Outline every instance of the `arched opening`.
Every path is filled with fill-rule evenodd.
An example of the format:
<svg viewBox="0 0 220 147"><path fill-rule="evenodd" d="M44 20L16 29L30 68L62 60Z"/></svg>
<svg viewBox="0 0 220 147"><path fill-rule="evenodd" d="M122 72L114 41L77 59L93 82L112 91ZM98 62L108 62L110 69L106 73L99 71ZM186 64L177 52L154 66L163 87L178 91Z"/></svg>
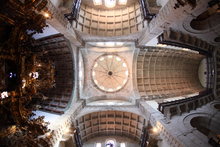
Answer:
<svg viewBox="0 0 220 147"><path fill-rule="evenodd" d="M214 107L215 109L220 110L220 104L215 104Z"/></svg>
<svg viewBox="0 0 220 147"><path fill-rule="evenodd" d="M137 142L126 137L120 136L115 137L113 136L99 136L101 137L96 137L89 140L83 143L83 147L135 147L140 146Z"/></svg>
<svg viewBox="0 0 220 147"><path fill-rule="evenodd" d="M199 117L194 117L190 122L192 127L194 127L195 128L209 139L208 141L209 143L210 144L214 146L218 145L219 140L218 137L220 133L220 123L216 117L214 116L209 117L205 116L197 116Z"/></svg>
<svg viewBox="0 0 220 147"><path fill-rule="evenodd" d="M220 42L220 37L217 37L213 40L216 42Z"/></svg>
<svg viewBox="0 0 220 147"><path fill-rule="evenodd" d="M109 140L107 140L105 144L105 147L116 147L116 143L115 140L111 139Z"/></svg>
<svg viewBox="0 0 220 147"><path fill-rule="evenodd" d="M211 8L206 11L200 14L197 18L192 20L190 24L191 27L196 30L206 30L214 27L220 24L220 13L217 13L215 9L213 8Z"/></svg>
<svg viewBox="0 0 220 147"><path fill-rule="evenodd" d="M192 119L190 123L191 123L192 127L194 127L195 128L206 136L210 136L208 135L212 132L211 131L208 125L209 123L209 118L205 117L196 117Z"/></svg>

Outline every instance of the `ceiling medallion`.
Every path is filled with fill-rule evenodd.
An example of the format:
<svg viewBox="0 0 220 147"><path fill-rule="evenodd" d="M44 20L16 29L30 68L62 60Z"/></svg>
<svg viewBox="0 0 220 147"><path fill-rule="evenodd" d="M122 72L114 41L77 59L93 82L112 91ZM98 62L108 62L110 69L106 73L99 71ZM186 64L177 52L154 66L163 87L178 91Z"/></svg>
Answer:
<svg viewBox="0 0 220 147"><path fill-rule="evenodd" d="M116 5L116 0L104 0L104 3L105 7L110 8L114 8ZM103 1L102 3L103 0L93 0L94 5L102 5ZM118 4L121 5L126 5L127 4L127 0L118 0Z"/></svg>
<svg viewBox="0 0 220 147"><path fill-rule="evenodd" d="M92 71L92 77L93 81L98 88L103 91L108 92L115 92L123 88L127 82L128 80L129 74L128 67L125 61L120 57L119 56L110 54L111 55L103 55L97 58L97 59L94 64Z"/></svg>

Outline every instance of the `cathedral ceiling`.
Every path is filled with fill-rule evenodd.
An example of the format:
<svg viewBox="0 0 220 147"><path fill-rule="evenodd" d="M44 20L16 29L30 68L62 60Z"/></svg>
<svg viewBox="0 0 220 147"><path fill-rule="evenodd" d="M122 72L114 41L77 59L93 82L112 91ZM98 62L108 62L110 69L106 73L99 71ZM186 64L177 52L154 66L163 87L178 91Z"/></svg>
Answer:
<svg viewBox="0 0 220 147"><path fill-rule="evenodd" d="M95 96L106 96L106 99L112 98L123 97L128 101L133 97L137 96L135 89L136 74L139 79L137 80L139 92L145 96L152 95L156 97L178 96L181 94L186 94L197 91L201 89L196 75L199 62L202 58L198 55L188 54L184 52L172 51L164 49L144 52L145 50L140 51L137 61L137 69L141 71L136 71L135 63L136 60L135 55L135 45L121 47L129 50L120 53L117 48L111 48L114 52L104 48L102 52L97 52L91 49L82 49L84 64L85 62L85 87L83 87L84 93L80 96L84 99ZM41 85L35 83L37 88L47 87L54 86L50 90L43 91L48 98L47 101L42 103L42 109L52 112L59 113L64 113L72 97L74 81L74 66L72 53L69 43L63 35L59 34L38 40L33 51L42 55L42 59L49 59L54 62L56 86L42 82ZM140 7L131 3L133 9L126 9L126 12L119 16L115 15L109 15L107 11L104 16L96 17L97 13L92 8L84 7L84 11L81 11L80 18L75 24L75 29L88 35L80 36L86 41L103 41L109 40L132 41L136 41L139 37L141 31L147 28L146 23L142 21ZM77 118L76 124L80 129L83 140L87 140L98 135L124 135L134 139L139 139L141 135L141 131L145 123L145 119L141 116L134 113L110 110L108 111L90 113ZM6 54L0 57L11 61L19 52L19 57L23 55L23 50L20 45L26 44L30 43L27 36L27 31L32 29L38 32L42 32L42 28L46 25L44 15L35 15L35 11L29 13L29 6L23 7L13 8L11 3L10 8L14 12L21 11L18 16L14 13L7 12L5 16L1 20L6 20L15 37L11 39L9 35L3 34L0 38L3 39L6 35L7 44L1 48L1 54ZM11 101L4 101L5 97L5 91L1 93L2 104L10 102L3 110L1 114L13 114L4 116L3 123L8 123L11 118L21 130L26 128L21 126L25 123L30 123L29 127L35 131L32 132L26 129L23 134L26 138L26 132L29 136L34 136L33 141L36 141L38 135L33 132L42 131L42 134L47 131L42 117L34 123L39 124L39 130L33 125L26 115L30 115L25 108L25 102L31 99L26 92L21 87L18 91L10 93L9 97ZM105 84L106 89L100 86L94 81L102 75L94 78L92 69L96 63L102 65L104 64L95 62L102 59L98 57L105 55L108 52L107 58L114 54L121 57L126 60L120 63L120 70L125 70L123 81L126 79L125 85L121 85L119 81L112 89L111 85ZM19 59L19 64L23 63L24 59L26 60L27 66L22 65L20 69L27 79L36 80L39 74L33 73L29 75L25 75L30 71L24 72L29 65L29 62L35 61L35 56L32 56L30 61L29 58ZM148 25L155 28L148 32L153 36L161 33L157 28L163 29L167 27L155 21ZM20 79L21 86L30 91L35 91L36 89L25 86L25 81ZM114 75L115 71L108 69L105 75L110 76ZM157 16L165 25L170 25L162 18ZM27 25L20 25L20 20L25 20ZM64 20L63 15L54 12L54 15L58 15ZM49 75L48 69L45 68L44 75ZM171 18L170 12L165 13L160 11L165 16L169 14ZM6 50L11 48L16 49L19 47L18 51L10 50ZM15 126L11 126L12 131L16 132ZM3 24L3 31L9 31ZM32 8L37 8L35 5L30 2ZM42 66L34 62L33 66ZM214 39L219 43L219 36ZM64 27L69 26L65 20ZM112 22L111 17L118 20ZM97 20L101 25L97 27ZM127 62L126 69L123 64ZM8 1L17 4L16 1ZM25 50L27 56L29 50ZM170 11L174 9L165 8ZM108 18L107 21L101 17ZM43 3L43 8L47 3ZM43 80L48 80L45 76ZM25 17L26 13L29 17ZM114 109L110 107L106 109ZM179 26L182 26L181 21ZM147 39L142 42L147 42ZM22 131L17 132L22 134ZM10 48L3 48L6 46ZM1 73L3 68L1 66ZM148 34L147 30L145 35Z"/></svg>
<svg viewBox="0 0 220 147"><path fill-rule="evenodd" d="M93 102L101 100L121 100L133 102L136 98L143 97L148 100L155 99L163 99L175 97L182 97L194 94L204 90L204 89L200 83L198 76L200 62L206 57L197 53L178 49L163 48L155 47L147 47L140 49L136 48L136 51L123 51L121 52L107 51L111 48L103 48L97 49L100 47L91 46L81 50L83 56L85 75L84 80L85 83L82 92L82 98L87 100L89 102ZM116 79L113 77L114 73L108 69L111 65L114 54L120 57L123 57L123 62L125 67L128 67L128 72L122 72L123 76L118 74ZM120 81L127 82L122 78L128 75L128 83L123 86L119 86ZM119 61L115 61L115 63L119 63L114 67L120 67ZM110 86L114 86L114 81L116 85L115 90ZM127 71L125 68L121 71ZM117 82L117 77L119 79Z"/></svg>
<svg viewBox="0 0 220 147"><path fill-rule="evenodd" d="M33 52L38 52L47 53L47 57L46 55L45 58L48 58L54 61L55 67L55 79L56 83L54 87L46 91L45 94L48 98L45 102L42 103L42 110L50 111L54 113L64 113L64 111L68 104L71 100L73 91L74 79L74 64L73 59L72 50L69 44L69 43L63 35L60 34L54 35L40 39L37 42L34 46Z"/></svg>
<svg viewBox="0 0 220 147"><path fill-rule="evenodd" d="M105 7L104 5L99 5L101 6L94 5L93 1L91 0L82 0L82 4L90 6L94 8L95 9L109 10L114 9L119 9L126 8L126 7L131 5L137 2L137 0L127 0L127 4L125 5L117 5L113 8L110 9Z"/></svg>
<svg viewBox="0 0 220 147"><path fill-rule="evenodd" d="M83 56L84 68L84 81L84 85L81 96L82 99L91 99L89 98L104 100L103 98L111 100L121 100L130 101L132 96L133 98L136 93L132 90L133 88L132 82L134 77L133 73L133 67L132 69L133 63L134 44L129 44L128 46L114 47L106 47L104 48L91 46L87 48L82 48L81 51ZM97 98L101 96L102 98Z"/></svg>
<svg viewBox="0 0 220 147"><path fill-rule="evenodd" d="M199 54L193 53L187 51L183 51L177 50L148 47L144 50L140 50L137 61L137 78L138 88L141 96L145 97L147 99L156 99L183 96L203 91L203 88L200 83L198 77L198 73L199 65L201 60L206 57Z"/></svg>
<svg viewBox="0 0 220 147"><path fill-rule="evenodd" d="M130 138L138 141L141 136L143 126L146 124L145 120L143 117L133 113L120 111L104 111L100 112L95 112L88 114L85 115L81 117L76 120L76 126L79 127L81 135L83 141L86 141L94 137L106 135L111 135L126 136Z"/></svg>

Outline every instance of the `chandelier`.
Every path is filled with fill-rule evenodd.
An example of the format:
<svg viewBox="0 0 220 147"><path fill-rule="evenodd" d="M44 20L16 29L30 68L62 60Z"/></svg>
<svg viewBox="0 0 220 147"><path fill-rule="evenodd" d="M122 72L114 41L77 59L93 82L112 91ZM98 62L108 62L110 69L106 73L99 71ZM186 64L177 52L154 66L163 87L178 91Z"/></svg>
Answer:
<svg viewBox="0 0 220 147"><path fill-rule="evenodd" d="M93 0L94 5L102 5L103 1L104 1L104 5L108 8L112 8L116 6L116 3L117 0ZM118 2L117 3L120 5L126 5L127 4L127 0L118 0Z"/></svg>

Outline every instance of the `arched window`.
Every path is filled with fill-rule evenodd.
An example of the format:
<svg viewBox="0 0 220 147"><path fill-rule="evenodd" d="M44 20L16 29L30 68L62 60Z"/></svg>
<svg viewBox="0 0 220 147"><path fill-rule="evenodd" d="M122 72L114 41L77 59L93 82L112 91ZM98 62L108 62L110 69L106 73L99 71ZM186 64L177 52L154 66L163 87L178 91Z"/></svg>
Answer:
<svg viewBox="0 0 220 147"><path fill-rule="evenodd" d="M96 143L96 146L94 147L101 147L101 143Z"/></svg>
<svg viewBox="0 0 220 147"><path fill-rule="evenodd" d="M213 40L216 42L220 42L220 37L217 37Z"/></svg>
<svg viewBox="0 0 220 147"><path fill-rule="evenodd" d="M197 18L192 20L190 24L193 29L198 30L204 30L212 28L218 26L220 22L220 14L216 11L218 10L212 9L208 9L208 10L202 13L198 16L197 17Z"/></svg>
<svg viewBox="0 0 220 147"><path fill-rule="evenodd" d="M105 144L105 147L116 147L116 145L115 141L111 139L112 140L107 140Z"/></svg>
<svg viewBox="0 0 220 147"><path fill-rule="evenodd" d="M199 116L197 117L192 118L190 122L192 127L196 128L198 131L202 133L206 136L210 138L211 137L216 137L219 133L220 135L220 128L218 127L219 125L219 123L216 118L211 117Z"/></svg>
<svg viewBox="0 0 220 147"><path fill-rule="evenodd" d="M126 147L125 143L120 143L120 147Z"/></svg>

